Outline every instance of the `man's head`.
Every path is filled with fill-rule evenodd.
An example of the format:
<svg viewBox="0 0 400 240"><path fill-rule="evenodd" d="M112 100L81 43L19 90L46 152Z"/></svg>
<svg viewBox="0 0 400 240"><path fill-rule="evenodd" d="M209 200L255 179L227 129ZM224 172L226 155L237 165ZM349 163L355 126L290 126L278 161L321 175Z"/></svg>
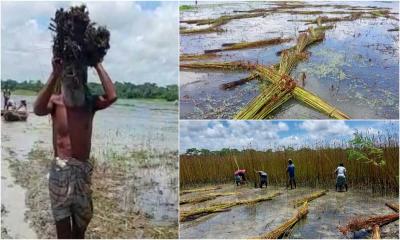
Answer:
<svg viewBox="0 0 400 240"><path fill-rule="evenodd" d="M87 93L88 95L87 88L87 66L83 66L78 64L72 64L65 66L62 74L61 85L61 92L63 96L65 104L69 107L80 107L86 105Z"/></svg>
<svg viewBox="0 0 400 240"><path fill-rule="evenodd" d="M342 163L340 163L339 166L344 167L344 164Z"/></svg>
<svg viewBox="0 0 400 240"><path fill-rule="evenodd" d="M288 163L290 165L293 163L291 158L290 160L289 158Z"/></svg>

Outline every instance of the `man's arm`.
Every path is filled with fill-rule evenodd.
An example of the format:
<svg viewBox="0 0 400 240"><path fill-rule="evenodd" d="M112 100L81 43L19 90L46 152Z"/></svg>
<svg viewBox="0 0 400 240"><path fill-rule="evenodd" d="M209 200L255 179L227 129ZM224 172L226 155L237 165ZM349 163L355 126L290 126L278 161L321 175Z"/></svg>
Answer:
<svg viewBox="0 0 400 240"><path fill-rule="evenodd" d="M52 110L52 104L50 100L51 97L58 78L61 76L62 70L62 63L61 59L55 58L52 61L53 70L46 84L43 88L39 93L37 98L34 104L34 113L39 116L43 116L49 114Z"/></svg>
<svg viewBox="0 0 400 240"><path fill-rule="evenodd" d="M104 90L105 94L97 98L95 104L95 109L98 110L104 109L108 107L117 100L117 96L115 88L109 76L103 67L101 63L98 63L95 67L96 70L98 74Z"/></svg>

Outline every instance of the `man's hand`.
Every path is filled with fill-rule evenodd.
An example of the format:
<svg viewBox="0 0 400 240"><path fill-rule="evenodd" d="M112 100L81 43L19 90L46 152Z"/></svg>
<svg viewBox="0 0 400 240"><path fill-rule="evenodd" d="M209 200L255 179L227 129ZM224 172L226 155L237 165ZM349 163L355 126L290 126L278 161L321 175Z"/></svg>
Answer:
<svg viewBox="0 0 400 240"><path fill-rule="evenodd" d="M52 61L52 67L53 69L51 74L46 84L43 88L39 93L35 102L34 103L34 113L39 116L47 115L47 114L51 113L52 109L53 109L53 105L50 99L57 81L61 76L63 69L63 63L61 59L59 58L53 58Z"/></svg>
<svg viewBox="0 0 400 240"><path fill-rule="evenodd" d="M63 62L60 58L56 58L56 57L52 59L53 76L57 78L61 76L63 69Z"/></svg>
<svg viewBox="0 0 400 240"><path fill-rule="evenodd" d="M105 93L103 96L99 96L96 100L95 105L95 109L98 110L104 109L108 107L117 100L117 96L115 88L111 80L111 79L103 67L101 63L96 63L95 68L102 84Z"/></svg>

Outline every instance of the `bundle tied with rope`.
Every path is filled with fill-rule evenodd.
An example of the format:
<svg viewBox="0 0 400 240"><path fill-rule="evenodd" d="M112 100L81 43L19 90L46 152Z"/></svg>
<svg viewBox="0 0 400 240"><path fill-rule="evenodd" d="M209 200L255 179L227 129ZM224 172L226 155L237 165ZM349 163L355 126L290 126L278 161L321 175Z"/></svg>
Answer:
<svg viewBox="0 0 400 240"><path fill-rule="evenodd" d="M87 81L87 70L88 66L94 66L98 63L101 62L110 47L109 43L110 39L110 34L106 27L98 26L90 20L88 12L85 5L70 7L69 11L61 8L56 11L55 16L50 24L49 29L55 33L53 37L53 45L52 49L54 58L60 59L63 63L63 80L68 79L73 80L75 84L85 85ZM60 91L60 81L58 81L55 91Z"/></svg>

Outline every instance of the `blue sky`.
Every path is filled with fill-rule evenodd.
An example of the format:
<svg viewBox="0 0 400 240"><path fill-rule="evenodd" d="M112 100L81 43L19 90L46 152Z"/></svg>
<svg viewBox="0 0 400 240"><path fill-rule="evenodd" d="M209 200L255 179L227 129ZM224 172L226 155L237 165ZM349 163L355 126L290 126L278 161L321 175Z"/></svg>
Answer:
<svg viewBox="0 0 400 240"><path fill-rule="evenodd" d="M398 121L362 121L316 120L308 120L306 121L180 121L180 148L181 152L185 152L189 148L204 148L212 150L217 150L223 148L236 148L241 149L250 147L261 150L270 149L276 149L285 146L297 147L314 145L318 142L331 143L339 143L351 139L355 131L376 135L376 134L389 131L398 135Z"/></svg>
<svg viewBox="0 0 400 240"><path fill-rule="evenodd" d="M86 3L92 20L100 25L105 25L111 31L111 47L104 60L104 65L114 81L129 82L140 84L146 82L152 82L160 85L177 84L178 76L178 19L178 2L120 2L90 2ZM48 25L56 10L61 7L66 8L72 5L78 5L80 2L57 2L53 1L35 2L2 2L1 15L1 38L2 42L1 49L1 78L6 79L10 78L19 81L38 79L46 81L51 70L51 54L52 38ZM89 71L89 81L99 81L94 71Z"/></svg>

